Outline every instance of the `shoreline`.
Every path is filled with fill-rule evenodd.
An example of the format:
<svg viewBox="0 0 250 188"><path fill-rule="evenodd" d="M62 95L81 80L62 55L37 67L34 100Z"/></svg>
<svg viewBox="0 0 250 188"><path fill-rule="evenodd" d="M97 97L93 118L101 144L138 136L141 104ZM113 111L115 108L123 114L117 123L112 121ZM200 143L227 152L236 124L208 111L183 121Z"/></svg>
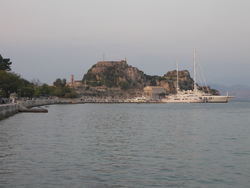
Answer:
<svg viewBox="0 0 250 188"><path fill-rule="evenodd" d="M2 104L0 106L0 120L7 118L18 113L26 112L33 113L31 112L40 113L48 112L48 110L42 109L30 109L30 108L42 106L57 104L83 104L87 103L96 104L144 104L142 103L149 104L163 104L163 102L156 101L146 102L128 102L112 101L108 102L102 101L83 101L83 100L79 98L73 99L57 98L59 99L49 99L37 100L17 101L16 103Z"/></svg>

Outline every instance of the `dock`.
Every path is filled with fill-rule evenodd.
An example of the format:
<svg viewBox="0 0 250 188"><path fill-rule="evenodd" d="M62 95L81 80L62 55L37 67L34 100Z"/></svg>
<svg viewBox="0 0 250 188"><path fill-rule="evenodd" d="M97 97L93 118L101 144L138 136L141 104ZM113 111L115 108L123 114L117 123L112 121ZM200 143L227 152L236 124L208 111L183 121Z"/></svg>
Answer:
<svg viewBox="0 0 250 188"><path fill-rule="evenodd" d="M48 113L48 110L43 108L27 108L23 106L20 104L19 103L18 110L20 112L35 113Z"/></svg>

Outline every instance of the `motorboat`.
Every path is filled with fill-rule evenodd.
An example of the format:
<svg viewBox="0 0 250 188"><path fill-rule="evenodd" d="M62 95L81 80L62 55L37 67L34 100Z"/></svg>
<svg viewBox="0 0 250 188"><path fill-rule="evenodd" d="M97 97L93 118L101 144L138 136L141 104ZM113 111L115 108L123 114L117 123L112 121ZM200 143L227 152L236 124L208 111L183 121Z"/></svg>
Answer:
<svg viewBox="0 0 250 188"><path fill-rule="evenodd" d="M147 100L145 96L141 96L143 97L137 97L130 102L139 103L143 103L147 102Z"/></svg>

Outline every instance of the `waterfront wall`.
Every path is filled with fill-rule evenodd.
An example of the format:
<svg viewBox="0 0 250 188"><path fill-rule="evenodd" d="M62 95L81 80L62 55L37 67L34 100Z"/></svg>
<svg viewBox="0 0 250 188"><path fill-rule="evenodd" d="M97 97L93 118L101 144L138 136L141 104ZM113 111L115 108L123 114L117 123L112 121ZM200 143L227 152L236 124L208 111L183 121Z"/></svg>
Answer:
<svg viewBox="0 0 250 188"><path fill-rule="evenodd" d="M58 104L60 100L58 99L46 99L42 100L33 100L21 101L17 101L17 104L19 104L25 107L29 108L37 106L49 105L54 104Z"/></svg>
<svg viewBox="0 0 250 188"><path fill-rule="evenodd" d="M80 98L73 99L67 98L61 98L59 99L50 99L36 100L18 101L14 104L10 103L11 104L6 104L0 105L0 120L15 114L19 112L19 109L32 108L32 107L48 105L57 104L77 104L84 103L84 100Z"/></svg>
<svg viewBox="0 0 250 188"><path fill-rule="evenodd" d="M0 120L4 118L8 117L17 113L18 113L19 107L19 105L17 104L4 104L6 105L1 105L0 108Z"/></svg>
<svg viewBox="0 0 250 188"><path fill-rule="evenodd" d="M68 98L62 98L58 99L58 104L77 104L84 103L84 99L80 98L76 98L72 99Z"/></svg>

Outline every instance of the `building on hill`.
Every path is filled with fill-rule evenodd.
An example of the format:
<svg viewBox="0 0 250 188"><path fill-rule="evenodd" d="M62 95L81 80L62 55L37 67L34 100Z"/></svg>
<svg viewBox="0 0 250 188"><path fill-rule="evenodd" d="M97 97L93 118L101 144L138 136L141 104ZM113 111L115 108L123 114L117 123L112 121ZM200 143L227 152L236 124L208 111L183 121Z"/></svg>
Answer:
<svg viewBox="0 0 250 188"><path fill-rule="evenodd" d="M127 64L126 57L124 60L118 61L101 61L97 62L96 67L101 67L114 66L118 65L123 66L127 66Z"/></svg>
<svg viewBox="0 0 250 188"><path fill-rule="evenodd" d="M82 80L74 80L74 75L70 75L70 82L66 83L67 86L74 88L78 87L83 85Z"/></svg>
<svg viewBox="0 0 250 188"><path fill-rule="evenodd" d="M147 99L148 100L159 100L160 98L160 94L166 93L166 91L163 87L159 86L146 86L144 89L144 95Z"/></svg>

